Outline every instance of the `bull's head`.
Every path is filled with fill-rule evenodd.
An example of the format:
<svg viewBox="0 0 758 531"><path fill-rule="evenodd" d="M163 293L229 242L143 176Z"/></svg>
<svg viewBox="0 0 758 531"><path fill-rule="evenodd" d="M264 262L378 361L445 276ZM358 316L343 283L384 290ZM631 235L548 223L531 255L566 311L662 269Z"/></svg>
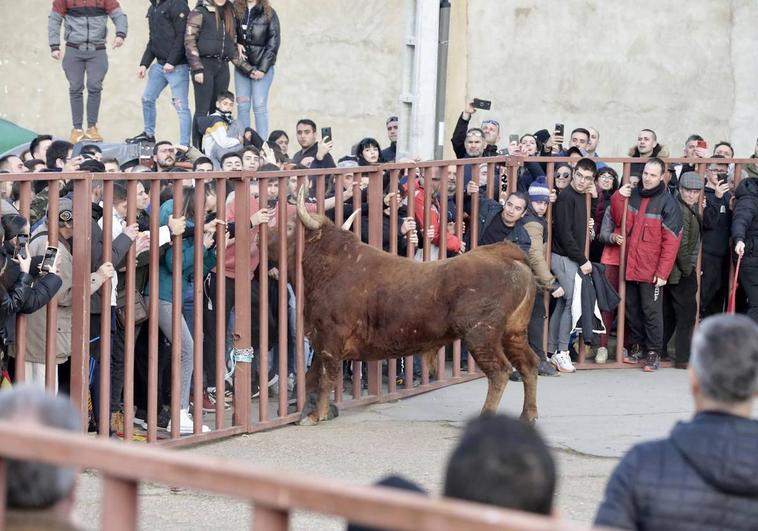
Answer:
<svg viewBox="0 0 758 531"><path fill-rule="evenodd" d="M320 232L326 229L329 224L334 231L333 223L325 216L309 212L305 203L306 190L304 186L298 191L297 206L297 217L305 227L305 239L306 245L315 238L319 238ZM287 242L287 259L290 278L294 278L294 269L296 246L296 230L297 219L293 217L288 220L286 234ZM273 262L278 261L280 247L281 243L278 229L269 232L269 259ZM360 213L360 209L356 209L342 225L342 230L350 230L353 222Z"/></svg>

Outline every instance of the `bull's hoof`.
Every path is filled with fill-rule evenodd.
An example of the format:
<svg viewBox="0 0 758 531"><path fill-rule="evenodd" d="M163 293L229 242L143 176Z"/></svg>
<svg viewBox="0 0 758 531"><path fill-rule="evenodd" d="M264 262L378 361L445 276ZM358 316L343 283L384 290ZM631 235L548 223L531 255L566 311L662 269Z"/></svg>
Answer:
<svg viewBox="0 0 758 531"><path fill-rule="evenodd" d="M521 416L520 414L520 419L532 425L535 425L538 417L536 412L530 413L522 412Z"/></svg>
<svg viewBox="0 0 758 531"><path fill-rule="evenodd" d="M315 415L311 414L312 415L303 416L298 423L298 425L303 426L313 426L318 425L319 421L317 417Z"/></svg>
<svg viewBox="0 0 758 531"><path fill-rule="evenodd" d="M331 420L339 416L339 410L336 404L330 402L326 418L322 420Z"/></svg>

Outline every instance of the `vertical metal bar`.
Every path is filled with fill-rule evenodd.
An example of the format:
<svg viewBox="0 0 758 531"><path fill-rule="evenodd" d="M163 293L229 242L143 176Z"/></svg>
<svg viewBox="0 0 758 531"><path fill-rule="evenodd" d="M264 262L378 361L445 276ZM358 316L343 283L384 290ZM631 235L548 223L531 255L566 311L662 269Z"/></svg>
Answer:
<svg viewBox="0 0 758 531"><path fill-rule="evenodd" d="M181 379L182 324L183 288L182 276L183 272L183 256L182 235L173 236L172 301L171 365L171 439L180 438ZM173 184L173 217L178 218L184 216L183 206L184 198L182 180L176 179ZM195 230L201 230L201 227L196 227Z"/></svg>
<svg viewBox="0 0 758 531"><path fill-rule="evenodd" d="M316 196L317 200L317 213L324 215L325 211L325 207L324 203L325 197L325 175L322 174L317 176Z"/></svg>
<svg viewBox="0 0 758 531"><path fill-rule="evenodd" d="M7 483L7 468L6 461L0 456L0 531L4 531L5 527L6 517Z"/></svg>
<svg viewBox="0 0 758 531"><path fill-rule="evenodd" d="M161 181L153 178L150 182L150 242L149 281L150 291L148 301L148 360L147 411L148 433L148 442L155 442L157 438L158 384L158 353L159 325L158 321L159 309L159 265L160 261L159 234L159 218Z"/></svg>
<svg viewBox="0 0 758 531"><path fill-rule="evenodd" d="M56 359L57 351L57 318L58 310L56 298L53 298L47 306L45 362L45 387L48 392L54 393L56 388L57 374L57 363ZM49 194L48 203L48 226L47 245L51 247L58 247L58 239L59 197L57 193ZM54 179L48 185L48 190L58 190L58 180Z"/></svg>
<svg viewBox="0 0 758 531"><path fill-rule="evenodd" d="M279 247L277 260L279 273L278 284L279 297L278 308L278 318L279 378L279 406L278 413L280 417L286 416L288 411L288 385L289 371L295 368L288 368L288 337L289 323L288 316L289 312L288 299L288 259L287 252L288 248L287 233L287 188L288 178L279 178L278 187L277 213L278 217L277 223Z"/></svg>
<svg viewBox="0 0 758 531"><path fill-rule="evenodd" d="M205 206L205 187L203 178L196 178L194 184L194 223L195 227L194 240L193 289L193 299L192 303L193 311L193 407L193 434L202 433L203 399L203 305L204 298L203 289L204 256L205 251L204 244Z"/></svg>
<svg viewBox="0 0 758 531"><path fill-rule="evenodd" d="M215 304L215 328L216 332L215 351L215 359L216 375L214 384L216 389L215 426L218 431L224 427L225 396L226 350L226 284L226 226L217 224L216 228L217 256ZM226 178L217 178L216 183L217 205L217 219L226 221ZM214 295L209 293L209 298Z"/></svg>
<svg viewBox="0 0 758 531"><path fill-rule="evenodd" d="M427 262L431 260L431 252L432 240L437 238L439 246L439 253L447 252L441 246L442 241L445 237L443 225L443 220L439 219L439 226L434 228L435 234L435 238L430 238L426 237L426 233L432 226L432 191L435 174L440 168L428 167L421 169L424 173L424 213L423 211L424 227L423 262ZM421 357L421 385L429 385L429 368L426 355ZM478 166L474 166L474 173L478 175Z"/></svg>
<svg viewBox="0 0 758 531"><path fill-rule="evenodd" d="M259 418L262 423L269 419L268 407L268 375L269 371L268 362L269 343L268 332L268 309L269 305L268 296L268 271L269 267L268 260L268 225L264 223L258 226L259 252L259 286L260 290L259 305L259 383L260 387ZM267 208L268 200L268 178L262 178L258 180L259 186L259 209Z"/></svg>
<svg viewBox="0 0 758 531"><path fill-rule="evenodd" d="M726 291L727 295L727 301L729 300L731 293L732 287L735 281L735 274L736 274L734 261L730 259L729 262L729 267L728 282ZM742 172L742 164L735 164L735 168L733 177L734 181L734 188L735 192L741 180ZM732 256L733 244L731 240L728 245L732 247L729 251L729 256ZM734 193L729 192L731 196L734 197ZM731 210L731 205L729 207Z"/></svg>
<svg viewBox="0 0 758 531"><path fill-rule="evenodd" d="M289 515L287 511L260 505L253 505L253 524L252 529L256 531L287 531L289 528Z"/></svg>
<svg viewBox="0 0 758 531"><path fill-rule="evenodd" d="M109 438L110 420L110 374L111 348L111 317L112 279L108 277L100 289L100 328L99 332L100 352L99 369L100 392L99 401L100 405L98 426L100 437ZM103 181L102 263L112 262L113 222L113 181Z"/></svg>
<svg viewBox="0 0 758 531"><path fill-rule="evenodd" d="M383 174L381 170L376 170L369 174L369 187L368 191L369 201L369 227L368 242L371 246L382 249L382 221L384 205L383 188ZM368 391L369 395L382 396L382 385L381 362L377 361L367 361L368 385Z"/></svg>
<svg viewBox="0 0 758 531"><path fill-rule="evenodd" d="M252 348L251 335L251 314L250 309L251 299L250 250L250 185L249 178L234 180L235 188L235 293L235 348L246 350ZM234 426L244 426L246 430L250 428L251 420L250 414L251 400L251 363L237 360L234 378Z"/></svg>
<svg viewBox="0 0 758 531"><path fill-rule="evenodd" d="M469 230L471 231L470 250L477 248L478 244L479 209L480 193L478 185L472 195L471 193L471 206L470 225ZM477 372L476 364L472 356L468 355L468 371L470 375Z"/></svg>
<svg viewBox="0 0 758 531"><path fill-rule="evenodd" d="M352 363L353 370L352 381L352 395L354 399L359 398L362 394L361 388L362 368L362 362L355 359ZM352 197L353 205L353 213L361 207L361 191L360 184L364 174L356 171L353 182L353 193ZM353 230L355 235L360 239L362 238L362 224L359 218L353 224Z"/></svg>
<svg viewBox="0 0 758 531"><path fill-rule="evenodd" d="M551 265L552 248L553 210L553 206L552 202L548 202L548 208L546 213L547 229L547 233L545 249L545 259L549 269ZM545 317L543 331L543 349L547 357L551 354L548 352L549 336L550 293L546 290L543 295L543 302L545 309ZM549 162L547 166L547 180L548 190L554 191L554 181L555 163Z"/></svg>
<svg viewBox="0 0 758 531"><path fill-rule="evenodd" d="M451 167L455 168L456 182L455 200L456 210L456 236L463 242L465 229L463 220L464 218L464 194L468 192L464 188L464 167L461 165ZM460 339L456 339L453 344L453 356L452 377L459 377L461 370L461 362L462 354L461 345L462 343ZM449 174L451 166L447 166L448 175Z"/></svg>
<svg viewBox="0 0 758 531"><path fill-rule="evenodd" d="M416 172L420 170L419 164L415 163L407 167L407 193L408 217L416 221L417 217L415 212L416 180ZM405 357L404 362L404 385L405 389L411 389L413 386L413 366L414 356L410 355ZM407 258L414 259L416 250L414 245L409 242L407 248ZM417 222L418 232L422 232L421 228ZM424 240L427 238L423 235Z"/></svg>
<svg viewBox="0 0 758 531"><path fill-rule="evenodd" d="M334 213L335 225L341 227L344 221L344 192L345 188L344 181L344 174L338 173L335 177L335 206ZM335 386L334 395L335 402L339 405L344 400L344 384L343 380L344 376L343 371L344 362L339 363L337 381Z"/></svg>
<svg viewBox="0 0 758 531"><path fill-rule="evenodd" d="M398 195L398 170L391 170L389 184L390 197L389 206L389 252L392 256L398 254ZM397 358L387 359L388 369L388 394L396 393L397 365Z"/></svg>
<svg viewBox="0 0 758 531"><path fill-rule="evenodd" d="M125 287L126 291L126 315L124 341L124 380L123 393L124 415L124 437L125 441L131 441L133 436L134 396L134 370L135 348L135 304L136 282L136 244L131 246L127 254L126 263ZM127 185L127 226L136 223L137 212L136 203L138 181L130 180ZM153 238L158 238L157 233Z"/></svg>
<svg viewBox="0 0 758 531"><path fill-rule="evenodd" d="M434 169L438 171L439 183L439 210L440 228L439 251L438 259L442 260L447 258L448 220L448 174L446 166L438 167ZM437 353L437 365L436 369L437 375L436 379L439 381L445 379L445 355L446 347L442 346Z"/></svg>
<svg viewBox="0 0 758 531"><path fill-rule="evenodd" d="M23 383L25 380L25 362L27 339L26 340L27 322L27 317L23 314L19 313L16 317L16 345L15 343L16 355L15 383ZM31 191L32 181L21 181L20 186L19 204L21 213L28 221L30 218L30 213Z"/></svg>
<svg viewBox="0 0 758 531"><path fill-rule="evenodd" d="M617 318L616 351L616 362L619 363L623 362L623 357L625 326L626 279L625 281L627 255L626 257L627 235L627 215L629 199L624 197L624 206L622 213L620 232L623 237L620 249L619 272L619 290L620 302L618 308ZM631 168L631 163L623 162L622 185L629 183Z"/></svg>
<svg viewBox="0 0 758 531"><path fill-rule="evenodd" d="M702 271L703 249L703 239L702 232L699 240L697 258L694 273L696 276L696 285L697 285L695 297L696 312L695 313L695 331L699 325L701 286L702 282L701 275ZM703 203L705 189L704 185L698 196L697 208L702 222L703 210L704 210ZM702 163L697 165L698 172L704 180L703 184L705 185L705 178L706 164Z"/></svg>
<svg viewBox="0 0 758 531"><path fill-rule="evenodd" d="M589 261L590 237L590 231L589 220L592 219L591 204L591 195L585 192L586 223L585 224L585 241L584 250L585 256ZM585 363L586 353L586 344L584 340L585 333L583 332L578 341L579 348L578 357L578 362L581 366ZM591 186L595 186L594 182ZM599 228L595 229L599 231Z"/></svg>
<svg viewBox="0 0 758 531"><path fill-rule="evenodd" d="M304 345L304 287L302 262L304 247L304 227L298 218L295 224L296 252L295 250L295 282L296 304L296 346L297 410L302 413L305 403L305 380ZM298 177L298 191L304 184L304 177Z"/></svg>
<svg viewBox="0 0 758 531"><path fill-rule="evenodd" d="M106 475L103 479L103 499L101 517L101 528L105 531L136 531L138 527L138 483Z"/></svg>
<svg viewBox="0 0 758 531"><path fill-rule="evenodd" d="M89 325L90 303L91 239L91 179L83 178L74 181L73 220L73 228L75 236L73 240L72 318L71 341L71 373L70 396L81 415L82 426L87 429L87 406L89 387L89 342L90 332Z"/></svg>

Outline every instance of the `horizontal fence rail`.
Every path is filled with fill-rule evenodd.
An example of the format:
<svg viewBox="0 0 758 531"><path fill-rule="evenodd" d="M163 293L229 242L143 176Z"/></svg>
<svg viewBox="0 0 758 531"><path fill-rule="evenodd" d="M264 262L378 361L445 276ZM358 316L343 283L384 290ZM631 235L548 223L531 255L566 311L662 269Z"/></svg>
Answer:
<svg viewBox="0 0 758 531"><path fill-rule="evenodd" d="M185 488L250 501L253 510L252 529L271 531L288 530L292 511L310 511L367 526L402 531L444 531L448 530L499 531L579 530L584 528L557 519L445 498L429 497L382 487L365 486L263 470L252 466L205 456L200 460L195 457L158 448L148 448L97 440L59 430L54 430L23 423L0 422L0 491L4 492L5 482L3 460L9 459L39 462L65 467L91 470L102 474L104 485L101 507L101 530L138 529L138 491L140 483L151 482L173 488ZM4 527L5 497L0 498L0 530Z"/></svg>
<svg viewBox="0 0 758 531"><path fill-rule="evenodd" d="M36 193L43 184L72 200L73 236L62 238L56 222L48 228L45 244L65 248L72 257L69 276L61 292L43 309L45 328L29 330L27 314L17 316L13 379L18 383L29 379L27 368L45 367L41 385L69 393L81 411L83 424L91 419L104 438L114 430L123 438L171 445L197 442L263 430L297 421L307 404L305 377L311 352L303 322L304 301L301 257L305 243L303 227L297 219L294 198L299 187L308 187L308 210L326 215L339 225L356 209L362 209L351 230L364 242L410 259L429 261L456 255L466 240L474 249L479 239L479 213L483 202L517 190L519 177L528 162L544 163L548 188L554 189L556 166L573 159L554 157L504 157L399 163L372 166L267 172L159 173L78 173L4 174L0 179L20 182L15 208L28 218ZM393 400L482 377L460 341L440 350L431 368L419 355L379 362L344 362L333 398L340 408ZM578 368L623 368L626 241L621 250L615 358L602 365L584 359L585 349L579 348ZM742 177L742 165L755 163L753 159L670 159L665 162L691 164L703 176L708 164L730 164L735 187ZM629 182L633 165L647 161L643 158L602 158L607 165L616 166L622 183ZM103 263L117 260L115 274L93 289L93 276ZM27 355L32 334L44 335L44 352L29 363ZM49 219L58 219L61 198L53 192L46 207ZM548 230L545 258L550 264L552 233L552 204L547 211ZM134 242L125 242L123 233L136 223L138 227ZM70 318L70 330L59 331L61 314ZM173 233L168 226L170 218L184 221ZM549 316L550 294L541 299ZM123 425L110 426L123 411ZM547 351L547 320L542 347Z"/></svg>

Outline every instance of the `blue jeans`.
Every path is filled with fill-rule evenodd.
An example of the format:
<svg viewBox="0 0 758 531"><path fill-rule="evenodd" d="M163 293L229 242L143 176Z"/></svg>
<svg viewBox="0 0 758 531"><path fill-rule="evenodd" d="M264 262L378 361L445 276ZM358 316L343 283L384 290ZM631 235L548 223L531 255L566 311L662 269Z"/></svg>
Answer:
<svg viewBox="0 0 758 531"><path fill-rule="evenodd" d="M189 66L185 64L175 66L175 71L171 73L165 73L162 65L155 63L149 67L147 74L147 81L142 98L144 129L145 133L150 136L155 136L156 114L156 107L155 102L166 86L170 86L172 97L172 103L178 115L180 128L180 144L186 146L190 145L192 119L188 104L189 90Z"/></svg>
<svg viewBox="0 0 758 531"><path fill-rule="evenodd" d="M273 81L275 68L272 66L261 80L253 80L235 69L235 90L237 94L237 103L238 119L243 128L250 127L251 123L250 117L251 107L255 116L255 129L264 141L268 138L269 130L268 107L268 97L270 88Z"/></svg>

